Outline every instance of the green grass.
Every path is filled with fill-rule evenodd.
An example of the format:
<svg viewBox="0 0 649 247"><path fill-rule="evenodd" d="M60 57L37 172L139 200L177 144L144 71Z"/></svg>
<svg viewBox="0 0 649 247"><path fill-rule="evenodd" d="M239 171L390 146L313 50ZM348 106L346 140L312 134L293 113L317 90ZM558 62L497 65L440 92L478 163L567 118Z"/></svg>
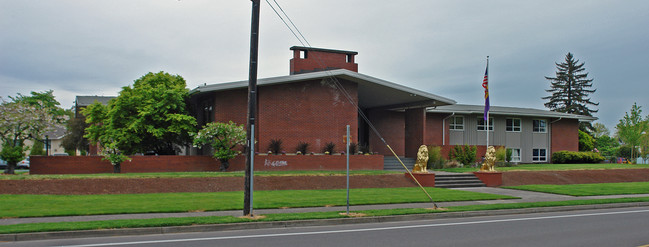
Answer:
<svg viewBox="0 0 649 247"><path fill-rule="evenodd" d="M79 215L119 214L138 213L212 211L233 210L243 209L243 192L238 192L190 193L123 194L108 195L0 195L0 217L33 217ZM269 191L254 191L255 207L259 209L289 207L289 208L346 205L346 189L337 190L291 190ZM378 188L356 189L350 190L351 205L358 205L428 202L427 196L417 187L405 188ZM436 202L507 199L514 199L514 197L438 188L426 188Z"/></svg>
<svg viewBox="0 0 649 247"><path fill-rule="evenodd" d="M601 164L523 164L511 167L496 167L496 170L505 172L508 171L550 171L573 170L592 170L615 169L649 169L649 164ZM437 171L460 172L471 172L479 170L478 168L465 167L461 168L454 168L436 169Z"/></svg>
<svg viewBox="0 0 649 247"><path fill-rule="evenodd" d="M207 224L219 224L236 223L258 221L276 221L321 219L344 218L348 216L339 215L339 212L315 212L311 213L269 214L263 219L256 220L227 216L192 217L120 220L77 222L35 223L26 224L4 225L0 225L0 234L35 232L67 231L78 230L111 229L120 228L153 227L198 225ZM541 207L547 207L602 204L617 203L640 202L645 202L649 201L649 197L642 197L640 198L627 198L592 200L582 200L528 203L496 204L463 206L451 207L444 211L420 208L400 209L378 210L354 211L352 212L366 214L366 217L377 216L419 214L472 211L489 210L514 209Z"/></svg>
<svg viewBox="0 0 649 247"><path fill-rule="evenodd" d="M51 179L70 179L101 178L191 178L214 177L244 177L244 171L236 171L234 172L171 172L149 173L118 173L82 174L43 175L31 175L27 173L23 173L15 175L6 175L0 176L0 180ZM333 171L258 171L254 172L254 176L342 176L346 175L346 170L335 170ZM398 171L368 170L352 170L349 174L354 176L359 175L372 175L395 174L403 173Z"/></svg>
<svg viewBox="0 0 649 247"><path fill-rule="evenodd" d="M532 191L549 193L576 196L587 196L610 195L637 194L649 194L649 182L628 182L626 183L611 183L589 184L556 185L528 185L505 187L504 188Z"/></svg>

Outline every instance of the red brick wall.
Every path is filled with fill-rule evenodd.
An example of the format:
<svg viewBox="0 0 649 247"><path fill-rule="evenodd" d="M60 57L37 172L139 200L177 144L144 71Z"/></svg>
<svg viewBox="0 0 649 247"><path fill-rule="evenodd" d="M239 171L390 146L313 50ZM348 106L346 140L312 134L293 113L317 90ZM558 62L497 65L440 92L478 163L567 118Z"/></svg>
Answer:
<svg viewBox="0 0 649 247"><path fill-rule="evenodd" d="M368 113L368 118L374 125L378 131L392 148L398 156L405 156L405 126L404 113L384 110L373 110ZM373 152L377 152L382 155L392 156L393 155L390 151L373 131L370 131L369 138L370 147Z"/></svg>
<svg viewBox="0 0 649 247"><path fill-rule="evenodd" d="M420 146L421 145L425 144L426 128L426 115L425 108L417 108L413 109L407 109L405 112L405 154L406 157L415 158L417 157L417 153Z"/></svg>
<svg viewBox="0 0 649 247"><path fill-rule="evenodd" d="M356 109L332 83L319 80L259 87L259 91L258 144L258 152L267 152L270 139L282 139L283 149L288 153L295 152L298 142L309 142L309 152L321 153L326 143L333 142L336 146L335 150L339 152L345 150L344 137L346 133L346 125L350 125L352 142L357 142L358 117ZM358 100L357 84L340 80L341 83L357 104Z"/></svg>
<svg viewBox="0 0 649 247"><path fill-rule="evenodd" d="M352 61L348 63L347 60L347 54L337 53L331 53L315 51L308 51L307 54L308 54L306 59L300 58L300 50L294 50L294 57L290 61L290 74L309 72L335 68L338 69L346 69L351 71L358 72L358 65Z"/></svg>
<svg viewBox="0 0 649 247"><path fill-rule="evenodd" d="M570 151L578 151L578 130L579 124L578 120L572 119L563 119L558 121L551 124L551 152L553 153L557 151L565 150Z"/></svg>
<svg viewBox="0 0 649 247"><path fill-rule="evenodd" d="M214 100L214 120L218 122L223 122L232 121L238 124L246 125L248 97L247 89L242 89L225 91L217 92L213 94Z"/></svg>
<svg viewBox="0 0 649 247"><path fill-rule="evenodd" d="M218 171L220 166L219 162L209 156L132 156L130 161L122 162L121 169L122 173L160 172ZM113 166L107 161L102 161L102 156L31 156L30 174L76 174L113 173ZM346 156L341 155L258 155L255 158L255 170L263 171L268 170L346 170ZM351 155L350 160L350 170L383 170L383 155ZM242 155L230 161L230 167L227 171L238 171L245 170L245 159Z"/></svg>
<svg viewBox="0 0 649 247"><path fill-rule="evenodd" d="M443 125L443 119L447 115L428 113L426 116L426 128L425 145L435 145L437 146L444 145L443 140L443 131L446 131L446 138L448 141L448 126ZM443 126L447 129L442 131Z"/></svg>

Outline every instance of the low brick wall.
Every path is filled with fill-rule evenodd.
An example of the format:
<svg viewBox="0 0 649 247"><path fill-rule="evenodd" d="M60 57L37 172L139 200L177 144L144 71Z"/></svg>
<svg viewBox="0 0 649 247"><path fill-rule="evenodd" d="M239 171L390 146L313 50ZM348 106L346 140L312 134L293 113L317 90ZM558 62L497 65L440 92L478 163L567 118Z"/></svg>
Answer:
<svg viewBox="0 0 649 247"><path fill-rule="evenodd" d="M218 171L221 163L209 156L164 156L132 156L130 161L122 162L121 169L122 173L155 172L179 172L202 171ZM30 156L30 174L76 174L113 173L113 168L110 162L101 160L102 156ZM256 155L254 167L255 171L262 171L309 170L346 170L346 156L340 155ZM383 170L383 155L351 155L350 160L350 170ZM241 155L231 160L228 171L240 171L245 170L245 157Z"/></svg>

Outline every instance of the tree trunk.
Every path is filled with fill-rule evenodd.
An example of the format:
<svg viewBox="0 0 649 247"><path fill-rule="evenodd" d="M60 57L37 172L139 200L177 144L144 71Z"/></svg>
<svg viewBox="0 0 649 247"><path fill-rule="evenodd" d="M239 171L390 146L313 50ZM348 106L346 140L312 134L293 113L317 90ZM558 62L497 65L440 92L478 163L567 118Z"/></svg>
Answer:
<svg viewBox="0 0 649 247"><path fill-rule="evenodd" d="M16 164L14 164L8 163L6 170L5 168L5 173L8 174L15 174L15 172Z"/></svg>
<svg viewBox="0 0 649 247"><path fill-rule="evenodd" d="M114 166L114 173L121 173L121 163L116 164L112 165Z"/></svg>
<svg viewBox="0 0 649 247"><path fill-rule="evenodd" d="M219 160L221 164L220 171L224 172L225 171L229 168L229 160L225 159L220 159L222 160Z"/></svg>

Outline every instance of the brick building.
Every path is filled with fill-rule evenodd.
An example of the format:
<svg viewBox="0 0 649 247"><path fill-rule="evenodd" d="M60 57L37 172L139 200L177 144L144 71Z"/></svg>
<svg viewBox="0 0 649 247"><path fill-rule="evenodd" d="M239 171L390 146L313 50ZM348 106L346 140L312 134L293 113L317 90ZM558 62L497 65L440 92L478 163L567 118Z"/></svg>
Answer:
<svg viewBox="0 0 649 247"><path fill-rule="evenodd" d="M304 47L291 47L294 56L290 61L290 75L278 77L258 79L258 90L257 141L255 149L265 153L271 139L282 139L285 152L294 152L299 141L309 143L311 152L322 152L323 147L330 142L335 143L337 151L343 151L347 125L352 126L351 142L369 146L372 151L385 155L392 155L382 139L400 156L415 157L420 144L435 145L485 145L481 141L485 134L479 128L477 118L481 106L458 105L454 100L359 73L354 58L358 52ZM551 152L562 150L577 150L578 137L577 130L579 121L591 121L595 118L531 109L504 107L492 107L493 125L495 130L491 145L500 145L518 150L520 162L545 161ZM239 124L245 124L247 112L247 80L199 86L191 91L191 103L199 125L214 121L226 122L231 120ZM534 132L533 124L543 124L545 132ZM363 120L363 115L369 119L370 124ZM463 121L461 132L458 121ZM519 131L507 131L511 127ZM545 155L541 159L541 148ZM382 136L376 135L373 128Z"/></svg>

